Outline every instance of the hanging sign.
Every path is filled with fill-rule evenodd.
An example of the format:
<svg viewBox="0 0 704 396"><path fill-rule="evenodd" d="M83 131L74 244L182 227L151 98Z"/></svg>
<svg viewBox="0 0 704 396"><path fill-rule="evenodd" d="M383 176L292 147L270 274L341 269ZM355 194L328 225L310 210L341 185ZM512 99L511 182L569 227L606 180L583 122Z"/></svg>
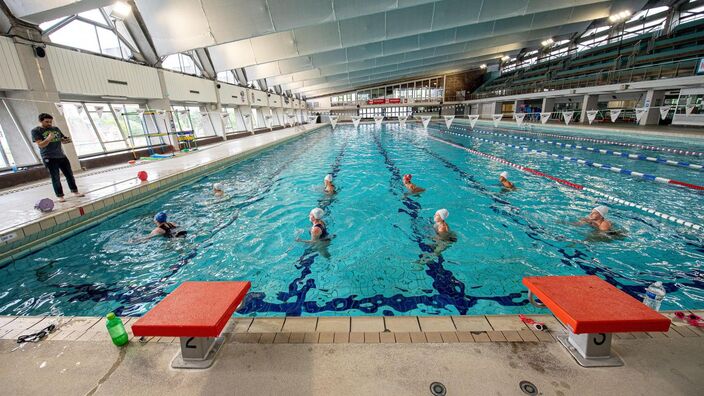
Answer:
<svg viewBox="0 0 704 396"><path fill-rule="evenodd" d="M635 108L635 113L636 121L639 122L643 116L647 111L647 107L644 107L640 108Z"/></svg>
<svg viewBox="0 0 704 396"><path fill-rule="evenodd" d="M599 110L587 110L586 115L587 113L587 118L590 125L592 124L598 114Z"/></svg>
<svg viewBox="0 0 704 396"><path fill-rule="evenodd" d="M499 121L503 118L503 114L494 114L493 116L492 114L493 122L495 127L499 127L498 126Z"/></svg>
<svg viewBox="0 0 704 396"><path fill-rule="evenodd" d="M551 116L552 113L550 112L541 112L540 115L540 120L542 124L546 124L549 120Z"/></svg>
<svg viewBox="0 0 704 396"><path fill-rule="evenodd" d="M572 118L574 114L574 111L566 111L562 112L564 120L566 125L568 125Z"/></svg>
<svg viewBox="0 0 704 396"><path fill-rule="evenodd" d="M317 115L313 115L315 116L308 116L308 123L311 124L315 123L317 120Z"/></svg>
<svg viewBox="0 0 704 396"><path fill-rule="evenodd" d="M518 126L520 126L522 125L526 114L524 113L514 113L514 117L516 121Z"/></svg>
<svg viewBox="0 0 704 396"><path fill-rule="evenodd" d="M685 108L686 116L689 116L692 112L695 107L695 105L686 105Z"/></svg>
<svg viewBox="0 0 704 396"><path fill-rule="evenodd" d="M408 117L407 115L403 116L400 116L398 117L400 126L401 128L405 128L406 124L406 121Z"/></svg>
<svg viewBox="0 0 704 396"><path fill-rule="evenodd" d="M622 109L611 109L610 112L610 117L612 122L615 122L621 113L622 111Z"/></svg>
<svg viewBox="0 0 704 396"><path fill-rule="evenodd" d="M443 116L445 120L446 127L449 129L455 117L454 115L446 115L444 116Z"/></svg>
<svg viewBox="0 0 704 396"><path fill-rule="evenodd" d="M335 115L330 115L329 117L332 128L335 129L336 125L338 121L339 116Z"/></svg>
<svg viewBox="0 0 704 396"><path fill-rule="evenodd" d="M662 106L659 108L660 112L660 116L662 120L665 120L667 118L668 114L671 109L671 106Z"/></svg>
<svg viewBox="0 0 704 396"><path fill-rule="evenodd" d="M427 128L432 117L433 116L421 116L421 120L424 128Z"/></svg>
<svg viewBox="0 0 704 396"><path fill-rule="evenodd" d="M474 127L476 123L479 118L479 115L468 115L469 120L471 128L475 128Z"/></svg>
<svg viewBox="0 0 704 396"><path fill-rule="evenodd" d="M385 116L374 116L374 119L376 127L380 127L383 121L384 117Z"/></svg>

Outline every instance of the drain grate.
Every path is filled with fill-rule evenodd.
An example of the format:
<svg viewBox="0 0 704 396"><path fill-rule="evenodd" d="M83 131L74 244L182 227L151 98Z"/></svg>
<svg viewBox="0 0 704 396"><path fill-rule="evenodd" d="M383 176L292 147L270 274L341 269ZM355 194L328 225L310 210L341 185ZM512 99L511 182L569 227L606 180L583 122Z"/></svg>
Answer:
<svg viewBox="0 0 704 396"><path fill-rule="evenodd" d="M433 382L430 386L430 390L432 395L435 396L446 396L447 392L446 391L446 387L441 383L437 382Z"/></svg>
<svg viewBox="0 0 704 396"><path fill-rule="evenodd" d="M528 381L522 381L518 384L522 392L529 395L538 395L538 391L536 386L532 383Z"/></svg>

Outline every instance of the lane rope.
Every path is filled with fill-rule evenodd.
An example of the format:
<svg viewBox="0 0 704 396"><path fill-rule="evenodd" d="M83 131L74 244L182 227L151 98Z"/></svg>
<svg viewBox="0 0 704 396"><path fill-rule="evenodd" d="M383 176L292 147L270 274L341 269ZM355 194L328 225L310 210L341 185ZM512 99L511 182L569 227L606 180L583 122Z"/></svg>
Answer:
<svg viewBox="0 0 704 396"><path fill-rule="evenodd" d="M584 150L600 154L609 155L630 159L648 161L661 164L686 168L691 169L700 170L704 169L704 165L680 161L669 160L661 157L651 157L641 154L636 154L592 147L541 139L526 137L511 135L476 129L467 129L455 126L453 126L449 129L463 130L465 131L510 138L523 141L530 141L554 145L567 148Z"/></svg>
<svg viewBox="0 0 704 396"><path fill-rule="evenodd" d="M663 147L624 142L620 142L604 139L589 138L583 137L564 135L541 132L528 131L524 130L518 130L502 128L496 128L502 131L536 135L539 136L544 136L568 140L573 140L590 142L594 143L607 144L628 147L640 148L645 150L666 152L676 154L694 156L704 156L704 152L700 152L691 150L686 150Z"/></svg>
<svg viewBox="0 0 704 396"><path fill-rule="evenodd" d="M664 184L668 184L696 190L704 191L704 186L697 185L677 180L662 177L646 173L638 172L623 168L582 159L553 153L543 150L533 149L521 146L468 135L463 133L458 133L449 131L437 130L439 132L477 140L488 143L512 148L530 153L541 154L562 160L565 160L592 167L630 176L634 176L648 181L652 181Z"/></svg>
<svg viewBox="0 0 704 396"><path fill-rule="evenodd" d="M638 209L639 210L676 223L683 226L697 230L703 230L704 226L667 214L663 213L651 208L625 200L616 197L591 188L546 174L537 170L513 163L500 157L485 153L451 142L429 135L428 138L471 153L480 156L484 157L534 175L549 179L577 190L585 191L621 205Z"/></svg>

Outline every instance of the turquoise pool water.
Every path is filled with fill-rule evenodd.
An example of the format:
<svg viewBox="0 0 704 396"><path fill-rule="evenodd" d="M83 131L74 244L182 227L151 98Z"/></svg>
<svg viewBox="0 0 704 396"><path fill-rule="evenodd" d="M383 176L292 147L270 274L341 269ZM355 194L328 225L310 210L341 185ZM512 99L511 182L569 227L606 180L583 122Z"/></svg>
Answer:
<svg viewBox="0 0 704 396"><path fill-rule="evenodd" d="M446 133L444 125L432 124L427 131L412 123L404 129L391 122L381 127L342 125L307 134L109 219L58 243L0 268L0 315L102 315L112 310L124 315L141 315L184 280L250 280L253 284L242 314L252 316L297 315L432 315L536 312L527 302L521 277L535 275L596 274L636 297L653 281L662 280L668 292L663 309L704 308L704 238L701 231L691 230L631 208L610 204L609 216L623 235L609 239L570 223L587 215L599 199L427 138L430 135L506 159L704 225L703 192L651 182ZM521 144L702 185L702 172L529 142ZM147 234L152 226L151 217L160 210L168 211L172 220L190 231L184 240L155 239L144 243L130 243L133 238ZM326 211L325 220L334 239L326 249L313 248L295 240L308 235L308 212L317 205ZM432 216L439 207L450 210L448 222L458 241L444 245L433 238ZM415 182L429 191L417 196L405 196L401 178L404 173L413 173ZM323 176L332 172L339 192L330 198L323 195ZM506 193L498 184L498 174L507 169L518 190ZM703 151L704 145L680 139L657 144ZM209 187L216 181L226 185L226 198L212 198ZM704 159L657 153L663 157L702 163ZM518 144L512 139L466 132L470 135ZM623 137L623 141L644 142L652 140L644 137ZM621 147L621 151L643 152Z"/></svg>

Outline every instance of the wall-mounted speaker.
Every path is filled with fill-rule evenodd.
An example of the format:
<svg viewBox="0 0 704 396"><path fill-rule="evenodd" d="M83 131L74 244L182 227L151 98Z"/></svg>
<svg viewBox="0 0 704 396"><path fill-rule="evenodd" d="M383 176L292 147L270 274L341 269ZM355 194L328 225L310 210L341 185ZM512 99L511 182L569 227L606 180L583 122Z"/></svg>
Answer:
<svg viewBox="0 0 704 396"><path fill-rule="evenodd" d="M41 58L47 57L46 56L46 52L43 46L33 46L34 53L36 57Z"/></svg>

